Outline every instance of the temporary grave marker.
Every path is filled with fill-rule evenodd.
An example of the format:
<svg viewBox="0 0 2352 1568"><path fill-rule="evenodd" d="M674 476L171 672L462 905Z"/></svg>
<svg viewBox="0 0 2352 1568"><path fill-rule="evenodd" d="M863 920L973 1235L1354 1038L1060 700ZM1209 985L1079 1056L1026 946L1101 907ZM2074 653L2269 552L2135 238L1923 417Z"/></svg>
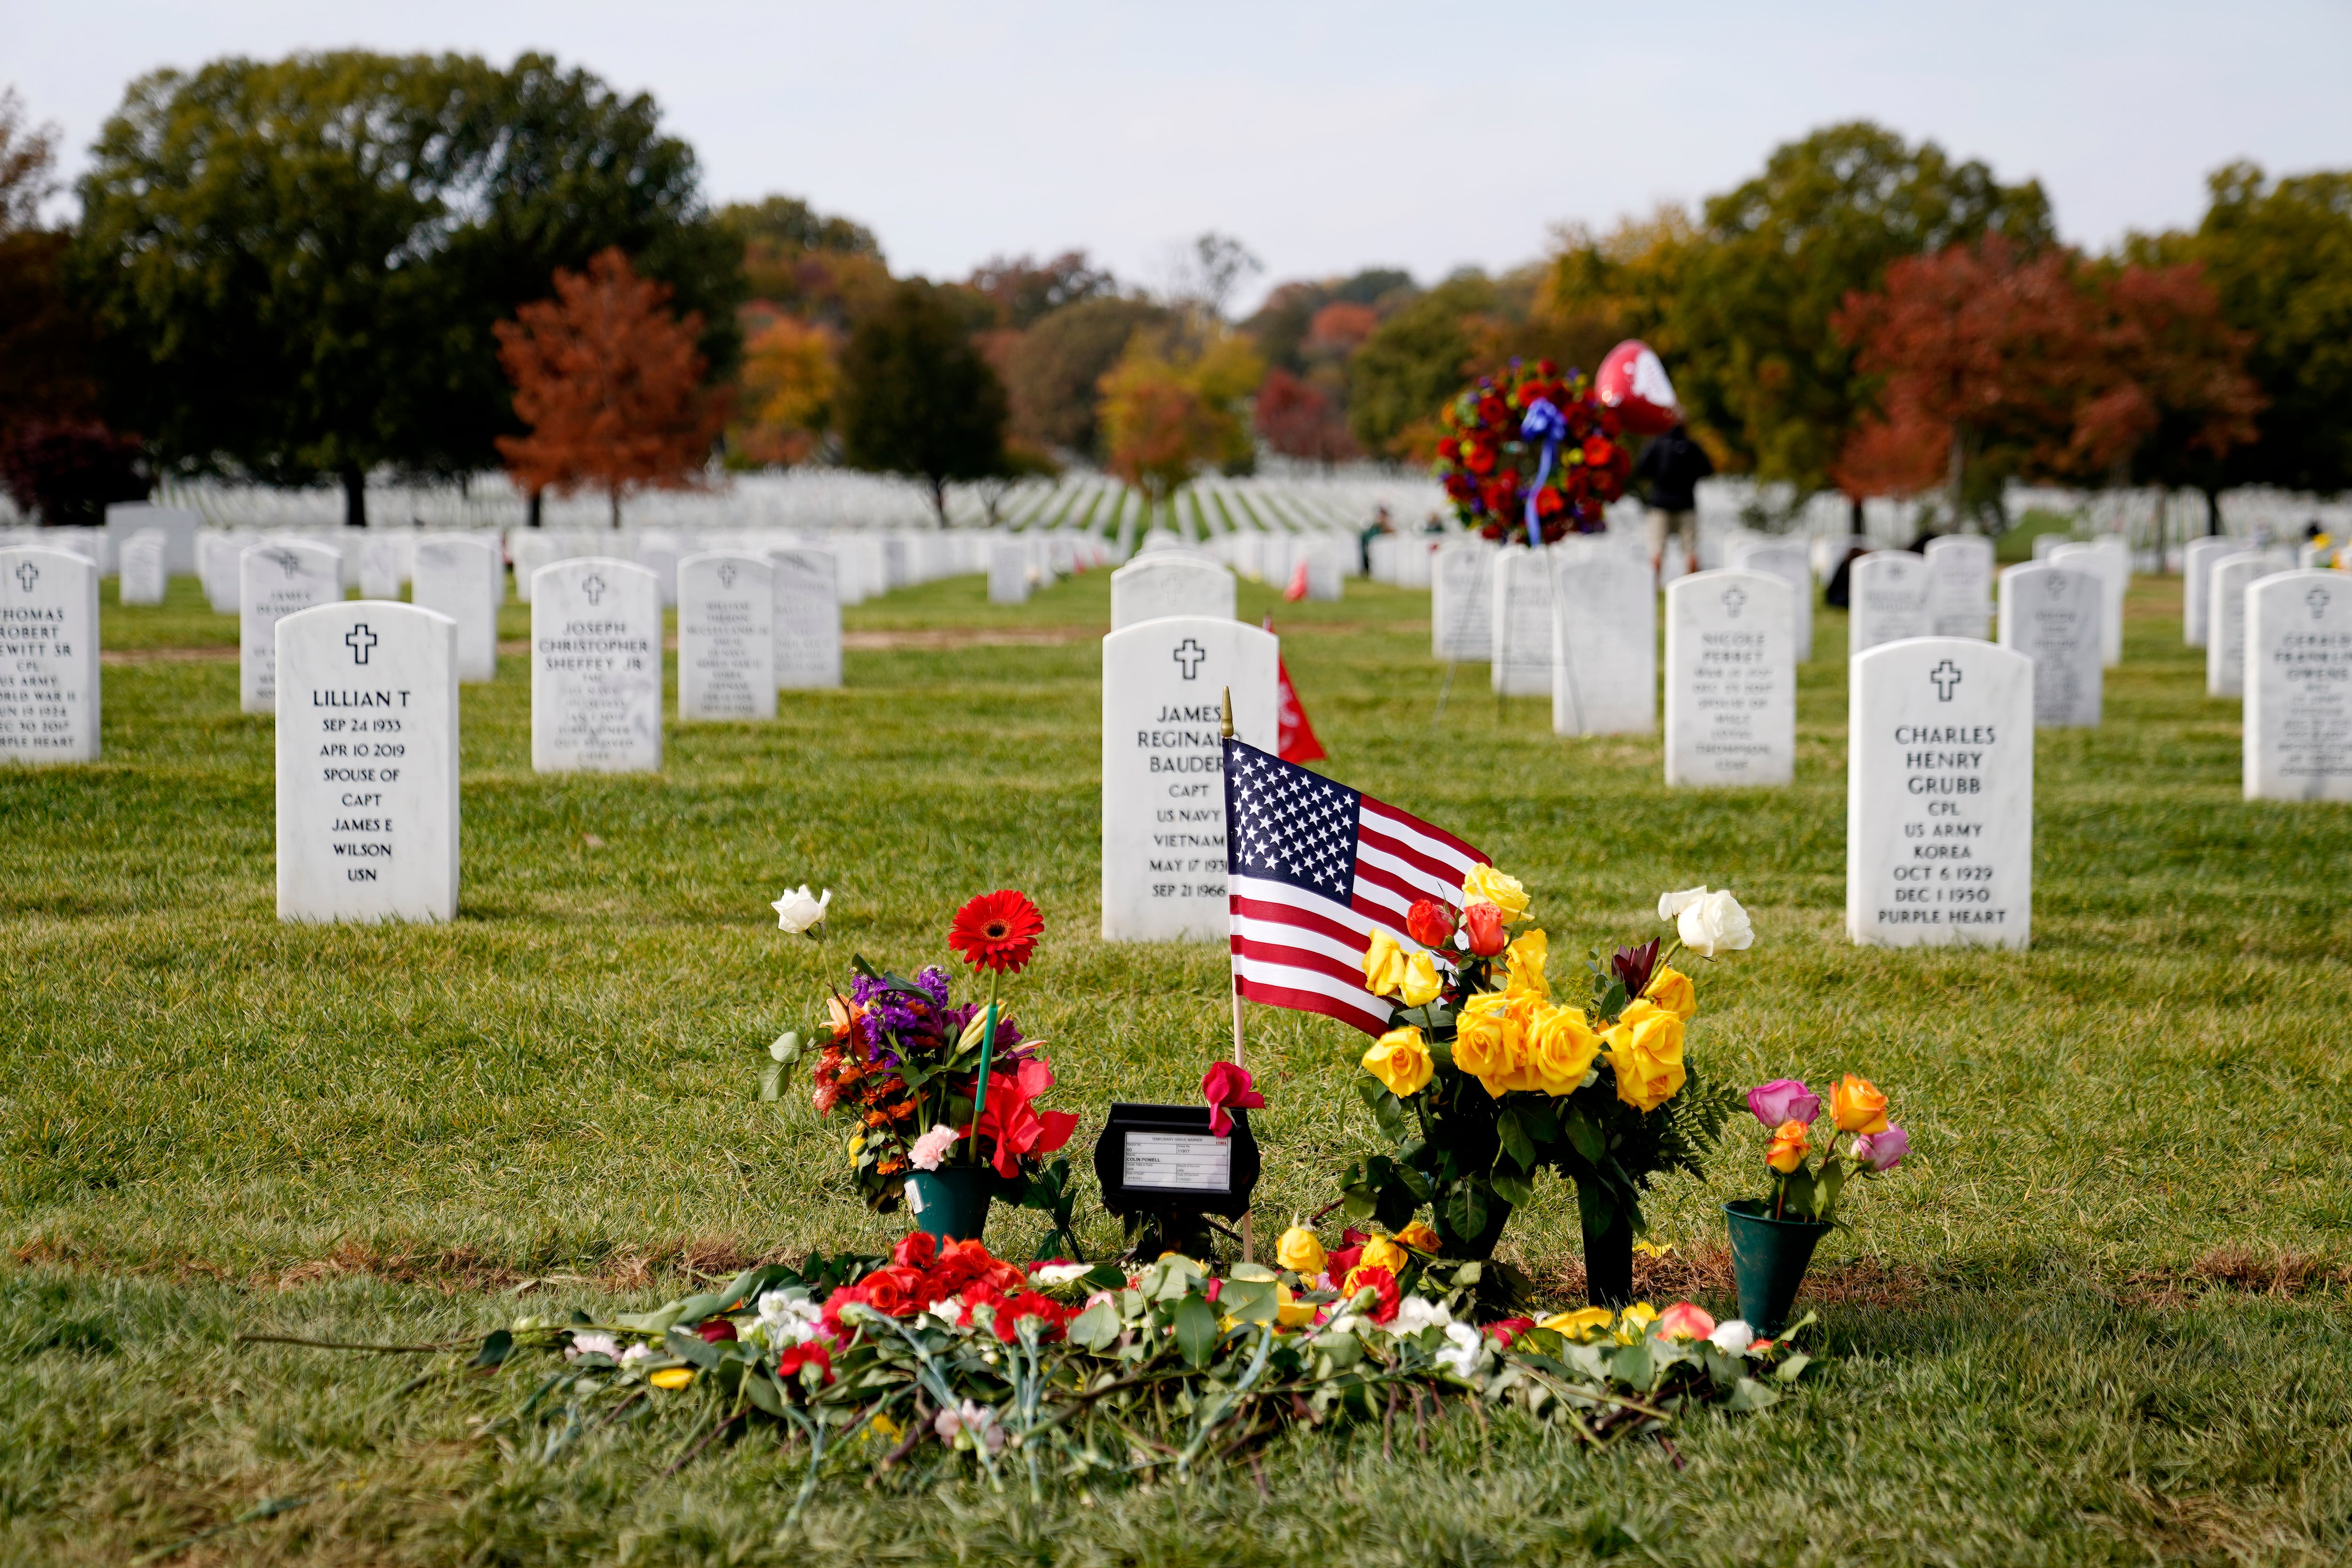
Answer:
<svg viewBox="0 0 2352 1568"><path fill-rule="evenodd" d="M1647 563L1596 554L1580 559L1555 556L1552 564L1552 690L1554 731L1561 735L1648 733L1656 728L1656 595Z"/></svg>
<svg viewBox="0 0 2352 1568"><path fill-rule="evenodd" d="M2245 590L2243 789L2246 799L2352 801L2352 578L2338 570L2318 568L2273 574Z"/></svg>
<svg viewBox="0 0 2352 1568"><path fill-rule="evenodd" d="M1162 1237L1186 1234L1202 1213L1245 1220L1263 1163L1244 1108L1227 1111L1233 1124L1226 1137L1212 1133L1210 1107L1112 1102L1092 1159L1105 1209L1123 1219L1139 1213L1159 1217Z"/></svg>
<svg viewBox="0 0 2352 1568"><path fill-rule="evenodd" d="M1553 624L1549 554L1516 546L1496 552L1492 563L1493 607L1491 621L1490 684L1498 697L1551 694Z"/></svg>
<svg viewBox="0 0 2352 1568"><path fill-rule="evenodd" d="M1971 942L2022 948L2030 942L2032 879L2034 712L2032 660L2018 651L1975 639L1927 637L1879 646L1856 658L1851 668L1847 837L1847 929L1856 943L1894 946Z"/></svg>
<svg viewBox="0 0 2352 1568"><path fill-rule="evenodd" d="M1853 563L1849 576L1849 658L1882 644L1927 635L1929 572L1923 557L1906 551L1887 550L1870 552Z"/></svg>
<svg viewBox="0 0 2352 1568"><path fill-rule="evenodd" d="M82 554L35 546L0 548L0 759L28 763L93 762L100 757L101 689L99 625L99 567Z"/></svg>
<svg viewBox="0 0 2352 1568"><path fill-rule="evenodd" d="M1930 578L1927 592L1927 635L1984 638L1993 613L1992 597L1995 572L1995 549L1992 540L1975 535L1945 535L1927 541L1923 552Z"/></svg>
<svg viewBox="0 0 2352 1568"><path fill-rule="evenodd" d="M1008 538L992 541L989 546L987 578L988 599L991 603L1016 605L1025 603L1030 592L1031 552L1027 542L1019 539Z"/></svg>
<svg viewBox="0 0 2352 1568"><path fill-rule="evenodd" d="M479 683L495 679L498 604L500 567L497 551L479 539L451 534L421 536L415 542L411 575L411 603L453 619L457 628L457 658L460 682Z"/></svg>
<svg viewBox="0 0 2352 1568"><path fill-rule="evenodd" d="M1684 575L1667 585L1664 777L1668 785L1784 784L1793 776L1795 664L1786 583L1761 574L1718 570Z"/></svg>
<svg viewBox="0 0 2352 1568"><path fill-rule="evenodd" d="M2118 535L2105 535L2092 541L2063 543L2052 547L2045 560L2052 565L2073 565L2097 573L2103 584L2103 662L2111 668L2121 663L2123 606L2130 575L2128 546Z"/></svg>
<svg viewBox="0 0 2352 1568"><path fill-rule="evenodd" d="M458 625L448 616L396 601L334 602L288 615L277 622L276 830L278 914L286 921L446 921L456 916L459 868Z"/></svg>
<svg viewBox="0 0 2352 1568"><path fill-rule="evenodd" d="M1234 617L1236 603L1236 581L1232 571L1210 557L1173 546L1140 555L1111 574L1111 628L1114 632L1146 621L1178 616Z"/></svg>
<svg viewBox="0 0 2352 1568"><path fill-rule="evenodd" d="M2242 542L2230 538L2210 536L2191 540L2183 550L2183 637L2186 647L2206 647L2210 619L2210 567L2214 562L2244 550Z"/></svg>
<svg viewBox="0 0 2352 1568"><path fill-rule="evenodd" d="M238 556L237 577L240 586L240 697L243 712L275 713L276 624L282 616L342 599L341 552L320 544L290 542L248 547Z"/></svg>
<svg viewBox="0 0 2352 1568"><path fill-rule="evenodd" d="M168 586L168 538L161 529L143 530L129 537L119 549L118 602L125 605L159 605L164 602Z"/></svg>
<svg viewBox="0 0 2352 1568"><path fill-rule="evenodd" d="M2251 551L2215 558L2209 569L2209 594L2207 658L2207 694L2211 697L2242 697L2246 587L2273 569L2265 557Z"/></svg>
<svg viewBox="0 0 2352 1568"><path fill-rule="evenodd" d="M726 551L690 554L677 563L678 714L681 720L772 720L776 711L774 566L764 557Z"/></svg>
<svg viewBox="0 0 2352 1568"><path fill-rule="evenodd" d="M592 557L551 563L534 574L532 585L532 766L538 772L619 772L659 770L662 755L663 618L658 581L651 571L617 559Z"/></svg>
<svg viewBox="0 0 2352 1568"><path fill-rule="evenodd" d="M2000 578L1999 645L2024 654L2032 660L2034 723L2039 727L2096 727L2102 720L2104 590L2096 574L2073 567L2033 563L2007 568Z"/></svg>
<svg viewBox="0 0 2352 1568"><path fill-rule="evenodd" d="M1433 657L1450 662L1484 662L1492 657L1494 548L1481 543L1443 547L1432 556Z"/></svg>
<svg viewBox="0 0 2352 1568"><path fill-rule="evenodd" d="M1277 744L1278 637L1230 617L1181 616L1148 621L1110 633L1103 641L1101 907L1104 941L1222 940L1229 930L1221 725L1223 692L1231 689L1237 738L1266 751Z"/></svg>
<svg viewBox="0 0 2352 1568"><path fill-rule="evenodd" d="M766 551L772 568L773 637L775 681L780 689L833 689L843 684L840 600L835 580L840 563L833 552L821 548L803 547Z"/></svg>
<svg viewBox="0 0 2352 1568"><path fill-rule="evenodd" d="M1729 551L1726 563L1730 569L1779 578L1790 586L1792 610L1793 648L1798 663L1811 662L1813 658L1813 598L1816 588L1806 547L1794 541L1751 542Z"/></svg>

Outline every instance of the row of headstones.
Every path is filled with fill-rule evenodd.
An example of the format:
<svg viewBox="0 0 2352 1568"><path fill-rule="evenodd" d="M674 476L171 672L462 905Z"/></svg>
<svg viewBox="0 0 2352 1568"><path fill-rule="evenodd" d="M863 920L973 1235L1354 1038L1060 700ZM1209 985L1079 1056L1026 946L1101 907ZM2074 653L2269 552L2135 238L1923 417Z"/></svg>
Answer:
<svg viewBox="0 0 2352 1568"><path fill-rule="evenodd" d="M1037 531L1019 533L1001 533L989 536L986 548L987 594L992 604L1024 604L1033 591L1048 586L1062 578L1105 564L1111 556L1110 547L1104 542L1076 531Z"/></svg>

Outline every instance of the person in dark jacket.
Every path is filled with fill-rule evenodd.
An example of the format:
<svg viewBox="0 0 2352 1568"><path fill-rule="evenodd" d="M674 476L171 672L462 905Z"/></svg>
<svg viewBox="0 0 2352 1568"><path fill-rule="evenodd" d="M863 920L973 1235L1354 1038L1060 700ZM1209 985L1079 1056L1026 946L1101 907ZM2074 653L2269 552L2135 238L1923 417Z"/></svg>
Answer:
<svg viewBox="0 0 2352 1568"><path fill-rule="evenodd" d="M1667 543L1678 535L1689 567L1696 570L1696 484L1716 471L1705 449L1689 434L1685 424L1678 422L1673 428L1651 441L1633 468L1648 510L1650 555L1654 577L1661 569Z"/></svg>

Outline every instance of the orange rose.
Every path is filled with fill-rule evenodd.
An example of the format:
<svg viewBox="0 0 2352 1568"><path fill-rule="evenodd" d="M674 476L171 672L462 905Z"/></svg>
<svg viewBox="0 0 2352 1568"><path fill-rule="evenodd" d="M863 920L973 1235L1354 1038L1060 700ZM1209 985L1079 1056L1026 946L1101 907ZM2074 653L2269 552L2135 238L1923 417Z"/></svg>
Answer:
<svg viewBox="0 0 2352 1568"><path fill-rule="evenodd" d="M1834 1121L1839 1131L1849 1133L1874 1134L1885 1131L1888 1125L1886 1096L1867 1081L1848 1073L1832 1090L1832 1106Z"/></svg>
<svg viewBox="0 0 2352 1568"><path fill-rule="evenodd" d="M1794 1172L1802 1163L1810 1152L1808 1125L1802 1121L1788 1121L1776 1129L1767 1152L1767 1161L1771 1169L1784 1174Z"/></svg>

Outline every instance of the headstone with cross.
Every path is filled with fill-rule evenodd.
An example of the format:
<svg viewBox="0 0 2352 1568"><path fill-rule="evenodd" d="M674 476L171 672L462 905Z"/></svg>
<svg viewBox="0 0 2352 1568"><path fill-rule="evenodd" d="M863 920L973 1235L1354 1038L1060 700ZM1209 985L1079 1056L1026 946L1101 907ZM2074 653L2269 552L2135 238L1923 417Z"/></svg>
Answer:
<svg viewBox="0 0 2352 1568"><path fill-rule="evenodd" d="M0 548L0 760L34 763L94 762L100 752L100 679L99 655L99 567L84 555L35 546Z"/></svg>
<svg viewBox="0 0 2352 1568"><path fill-rule="evenodd" d="M1854 942L1891 946L1967 943L2024 947L2031 939L2034 733L2034 661L2018 649L1969 638L1906 638L1865 651L1850 667L1846 926Z"/></svg>
<svg viewBox="0 0 2352 1568"><path fill-rule="evenodd" d="M1552 691L1551 646L1553 630L1550 552L1515 545L1494 552L1491 562L1490 685L1497 696L1550 696Z"/></svg>
<svg viewBox="0 0 2352 1568"><path fill-rule="evenodd" d="M2247 551L2219 557L2209 567L2209 610L2207 655L2207 694L2211 697L2242 697L2244 689L2245 609L2247 587L2275 569L2263 555Z"/></svg>
<svg viewBox="0 0 2352 1568"><path fill-rule="evenodd" d="M839 574L846 557L826 548L804 545L766 551L772 571L773 635L775 685L781 690L836 689L843 683Z"/></svg>
<svg viewBox="0 0 2352 1568"><path fill-rule="evenodd" d="M2247 799L2352 801L2352 574L2318 567L2265 575L2245 591L2243 791Z"/></svg>
<svg viewBox="0 0 2352 1568"><path fill-rule="evenodd" d="M164 602L168 586L168 538L161 529L150 529L134 533L124 541L118 551L118 601L124 605L160 605Z"/></svg>
<svg viewBox="0 0 2352 1568"><path fill-rule="evenodd" d="M1116 631L1147 621L1174 616L1205 616L1232 618L1235 613L1236 584L1232 570L1203 553L1181 547L1142 554L1111 574L1111 630Z"/></svg>
<svg viewBox="0 0 2352 1568"><path fill-rule="evenodd" d="M1928 608L1929 570L1924 557L1907 551L1880 550L1853 561L1849 574L1849 658L1885 643L1928 635Z"/></svg>
<svg viewBox="0 0 2352 1568"><path fill-rule="evenodd" d="M2183 645L2200 648L2207 645L2210 623L2210 566L2221 558L2245 551L2245 542L2221 535L2191 539L2183 548L2182 581L2183 588Z"/></svg>
<svg viewBox="0 0 2352 1568"><path fill-rule="evenodd" d="M2119 535L2106 534L2087 542L2064 542L2053 546L2044 559L2052 565L2069 565L2096 573L2103 585L2103 663L2110 668L2121 664L2123 609L2130 575L2128 543Z"/></svg>
<svg viewBox="0 0 2352 1568"><path fill-rule="evenodd" d="M1984 638L1993 614L1992 593L1995 577L1995 548L1992 541L1981 535L1945 535L1928 541L1922 552L1930 574L1927 594L1927 635Z"/></svg>
<svg viewBox="0 0 2352 1568"><path fill-rule="evenodd" d="M249 545L238 557L240 637L240 702L243 712L268 714L276 712L276 624L283 616L343 598L341 552L320 544L291 540Z"/></svg>
<svg viewBox="0 0 2352 1568"><path fill-rule="evenodd" d="M1564 736L1651 732L1656 729L1656 595L1647 563L1605 554L1553 552L1551 686L1554 731Z"/></svg>
<svg viewBox="0 0 2352 1568"><path fill-rule="evenodd" d="M1731 571L1709 571L1676 578L1665 591L1664 779L1669 785L1786 784L1793 775L1796 665L1789 585L1777 577Z"/></svg>
<svg viewBox="0 0 2352 1568"><path fill-rule="evenodd" d="M498 603L493 585L500 584L500 567L495 548L479 538L452 533L432 533L415 541L412 577L411 603L449 617L457 625L459 679L464 683L483 683L495 679Z"/></svg>
<svg viewBox="0 0 2352 1568"><path fill-rule="evenodd" d="M282 616L276 624L277 896L279 919L290 921L441 921L455 918L458 886L458 625L434 611L394 601L333 602Z"/></svg>
<svg viewBox="0 0 2352 1568"><path fill-rule="evenodd" d="M1114 631L1103 642L1101 902L1104 937L1107 941L1222 940L1228 931L1221 732L1221 693L1231 688L1238 738L1269 751L1277 744L1277 637L1228 616L1161 617Z"/></svg>
<svg viewBox="0 0 2352 1568"><path fill-rule="evenodd" d="M2103 585L2096 574L2074 567L2039 563L2009 567L2000 577L1999 644L2024 654L2033 661L2034 720L2039 727L2095 727L2101 722L2103 698L2102 626L2105 610Z"/></svg>
<svg viewBox="0 0 2352 1568"><path fill-rule="evenodd" d="M677 563L678 715L681 721L739 721L772 719L776 714L774 568L766 557L731 552L709 552L687 555Z"/></svg>
<svg viewBox="0 0 2352 1568"><path fill-rule="evenodd" d="M532 765L538 772L655 772L661 766L664 622L658 581L650 570L616 559L586 556L541 567L533 576L531 599L532 683L531 692Z"/></svg>

